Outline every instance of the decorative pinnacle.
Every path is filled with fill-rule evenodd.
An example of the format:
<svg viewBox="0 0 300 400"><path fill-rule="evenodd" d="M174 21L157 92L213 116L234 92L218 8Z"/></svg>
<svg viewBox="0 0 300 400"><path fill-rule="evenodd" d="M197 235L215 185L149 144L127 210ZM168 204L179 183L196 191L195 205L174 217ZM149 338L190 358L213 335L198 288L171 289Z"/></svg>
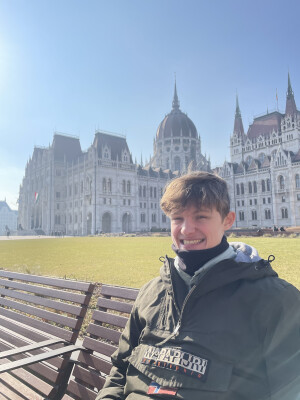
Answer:
<svg viewBox="0 0 300 400"><path fill-rule="evenodd" d="M290 79L290 75L288 71L288 84L287 97L290 97L294 95L292 88Z"/></svg>
<svg viewBox="0 0 300 400"><path fill-rule="evenodd" d="M180 104L179 103L177 92L176 83L176 78L175 80L174 95L172 104L172 108L175 109L179 109Z"/></svg>
<svg viewBox="0 0 300 400"><path fill-rule="evenodd" d="M237 117L241 117L241 114L239 106L238 95L236 95L236 112L235 116Z"/></svg>

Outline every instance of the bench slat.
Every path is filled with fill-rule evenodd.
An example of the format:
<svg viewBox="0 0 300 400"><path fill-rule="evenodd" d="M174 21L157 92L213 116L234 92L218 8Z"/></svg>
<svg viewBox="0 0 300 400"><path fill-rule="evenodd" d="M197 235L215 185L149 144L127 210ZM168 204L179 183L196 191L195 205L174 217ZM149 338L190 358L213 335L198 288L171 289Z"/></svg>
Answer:
<svg viewBox="0 0 300 400"><path fill-rule="evenodd" d="M0 270L0 277L4 277L8 278L13 279L42 284L49 286L59 287L62 288L81 291L87 292L91 292L93 289L93 284L87 282L77 281L59 278L48 277L28 274L13 272L5 270Z"/></svg>
<svg viewBox="0 0 300 400"><path fill-rule="evenodd" d="M74 305L52 300L46 298L28 294L11 289L6 289L0 288L0 295L6 296L15 299L24 301L28 303L44 306L48 308L56 309L58 311L62 311L76 316L80 316L83 312L82 307L76 306Z"/></svg>
<svg viewBox="0 0 300 400"><path fill-rule="evenodd" d="M32 293L38 294L44 296L65 300L80 304L86 304L87 300L86 296L81 294L57 289L53 289L48 287L42 286L34 286L30 284L17 282L16 281L0 279L0 285L9 288L17 289Z"/></svg>
<svg viewBox="0 0 300 400"><path fill-rule="evenodd" d="M103 284L101 288L101 294L104 296L116 297L119 298L131 300L135 300L137 296L138 292L138 289L125 287L107 285Z"/></svg>
<svg viewBox="0 0 300 400"><path fill-rule="evenodd" d="M103 298L99 298L97 302L97 306L101 309L108 309L125 313L130 313L132 309L133 305L130 303L117 301Z"/></svg>
<svg viewBox="0 0 300 400"><path fill-rule="evenodd" d="M129 318L115 314L111 314L107 312L95 310L92 317L94 320L98 322L110 324L119 327L124 328Z"/></svg>

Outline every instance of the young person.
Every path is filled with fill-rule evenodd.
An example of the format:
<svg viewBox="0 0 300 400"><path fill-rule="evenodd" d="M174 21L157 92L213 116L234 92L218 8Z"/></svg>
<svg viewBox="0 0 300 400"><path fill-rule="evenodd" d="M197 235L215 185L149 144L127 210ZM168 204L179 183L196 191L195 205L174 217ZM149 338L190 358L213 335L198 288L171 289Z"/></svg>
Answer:
<svg viewBox="0 0 300 400"><path fill-rule="evenodd" d="M234 224L235 214L230 210L228 190L225 181L215 175L203 171L179 177L169 183L161 200L161 208L171 220L172 247L176 255L175 260L166 256L159 277L152 280L141 289L126 327L120 339L119 348L112 357L113 367L97 399L115 399L138 400L166 398L171 399L198 400L300 400L300 358L299 317L300 307L298 290L290 284L280 279L271 267L272 256L267 260L261 259L255 249L242 243L228 243L224 234Z"/></svg>

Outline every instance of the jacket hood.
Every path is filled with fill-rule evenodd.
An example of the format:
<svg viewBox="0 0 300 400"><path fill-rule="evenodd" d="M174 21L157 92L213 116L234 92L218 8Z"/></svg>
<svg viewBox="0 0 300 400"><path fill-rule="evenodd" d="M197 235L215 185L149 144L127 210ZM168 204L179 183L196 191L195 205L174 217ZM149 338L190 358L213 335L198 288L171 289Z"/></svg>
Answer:
<svg viewBox="0 0 300 400"><path fill-rule="evenodd" d="M269 261L260 258L250 245L251 250L251 254L246 256L241 250L241 246L238 247L240 251L236 250L237 255L236 255L235 259L226 259L219 262L203 274L200 279L206 282L198 286L197 291L198 295L202 295L218 288L223 287L234 282L245 280L252 281L270 277L278 276L276 272L273 270ZM172 290L174 279L180 279L177 271L174 265L174 259L166 256L164 264L161 268L160 274L165 286L168 290ZM242 259L253 260L248 262L238 261ZM257 261L252 261L257 258Z"/></svg>

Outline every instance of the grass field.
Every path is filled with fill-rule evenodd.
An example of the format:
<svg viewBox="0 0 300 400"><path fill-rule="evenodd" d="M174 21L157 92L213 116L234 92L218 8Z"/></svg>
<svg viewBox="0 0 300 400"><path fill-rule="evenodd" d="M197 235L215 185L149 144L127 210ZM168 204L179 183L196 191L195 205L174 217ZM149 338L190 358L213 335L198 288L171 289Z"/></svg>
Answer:
<svg viewBox="0 0 300 400"><path fill-rule="evenodd" d="M31 240L12 240L0 241L0 252L1 256L0 267L15 271L72 278L135 287L139 287L152 278L158 275L161 264L158 257L166 255L173 256L170 237L86 237L84 238L66 238ZM252 238L229 239L229 241L243 241L257 248L261 257L266 258L272 253L276 258L272 265L281 278L288 280L300 289L299 261L300 257L300 238L270 238L258 237Z"/></svg>

